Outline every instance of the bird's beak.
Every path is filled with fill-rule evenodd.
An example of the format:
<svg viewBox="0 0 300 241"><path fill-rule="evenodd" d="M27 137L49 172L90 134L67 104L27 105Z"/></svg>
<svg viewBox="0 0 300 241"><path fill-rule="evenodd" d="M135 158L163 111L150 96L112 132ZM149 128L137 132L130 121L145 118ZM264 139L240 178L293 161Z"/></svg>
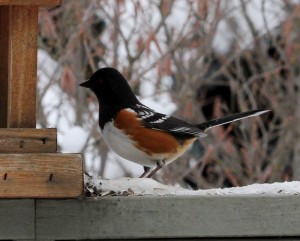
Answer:
<svg viewBox="0 0 300 241"><path fill-rule="evenodd" d="M86 88L90 88L91 86L90 80L88 80L84 82L79 85Z"/></svg>

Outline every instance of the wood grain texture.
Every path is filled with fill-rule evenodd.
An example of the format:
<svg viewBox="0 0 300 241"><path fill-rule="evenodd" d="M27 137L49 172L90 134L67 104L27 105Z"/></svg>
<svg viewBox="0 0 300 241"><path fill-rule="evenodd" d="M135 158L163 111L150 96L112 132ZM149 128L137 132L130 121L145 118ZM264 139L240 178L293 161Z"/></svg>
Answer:
<svg viewBox="0 0 300 241"><path fill-rule="evenodd" d="M156 238L160 239L165 238L224 238L233 237L237 238L254 237L300 237L300 200L298 196L276 195L270 196L262 195L242 196L176 196L154 197L108 197L96 199L88 198L77 200L38 200L36 212L37 239L52 239L56 240L73 239L129 239Z"/></svg>
<svg viewBox="0 0 300 241"><path fill-rule="evenodd" d="M0 240L90 240L94 237L105 239L109 237L115 240L124 240L119 237L129 240L201 240L283 240L299 240L299 196L274 195L270 196L260 195L243 196L192 196L144 197L108 197L96 199L89 198L77 199L49 200L42 199L0 200ZM165 237L173 237L169 239Z"/></svg>
<svg viewBox="0 0 300 241"><path fill-rule="evenodd" d="M9 7L7 6L0 6L0 128L2 128L7 127L8 105L8 89L9 69L9 15Z"/></svg>
<svg viewBox="0 0 300 241"><path fill-rule="evenodd" d="M0 76L1 87L3 87L0 93L2 103L0 116L1 120L1 127L11 127L15 128L20 127L30 128L36 126L36 86L37 64L37 47L38 25L38 6L29 6L31 5L17 6L1 6L0 29L3 28L0 32L0 65L3 72Z"/></svg>
<svg viewBox="0 0 300 241"><path fill-rule="evenodd" d="M82 196L83 188L82 163L82 158L81 154L57 154L0 154L0 198L64 198L71 197L73 198Z"/></svg>
<svg viewBox="0 0 300 241"><path fill-rule="evenodd" d="M36 88L37 66L37 53L38 21L38 6L12 6L12 13L10 29L11 28L10 40L11 48L11 79L9 82L8 123L8 127L19 128L17 127L35 128L36 124Z"/></svg>
<svg viewBox="0 0 300 241"><path fill-rule="evenodd" d="M57 129L44 129L22 128L0 128L0 153L57 153Z"/></svg>
<svg viewBox="0 0 300 241"><path fill-rule="evenodd" d="M35 240L35 221L34 223L35 215L35 200L24 199L22 200L0 200L0 240L15 240L17 239L21 240L25 239L30 240Z"/></svg>
<svg viewBox="0 0 300 241"><path fill-rule="evenodd" d="M0 5L36 5L44 7L51 7L56 6L61 4L61 0L0 0Z"/></svg>

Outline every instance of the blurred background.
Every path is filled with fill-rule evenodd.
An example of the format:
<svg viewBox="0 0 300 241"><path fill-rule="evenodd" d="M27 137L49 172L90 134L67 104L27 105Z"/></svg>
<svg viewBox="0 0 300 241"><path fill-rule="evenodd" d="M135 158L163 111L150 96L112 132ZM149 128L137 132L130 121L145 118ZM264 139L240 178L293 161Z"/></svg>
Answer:
<svg viewBox="0 0 300 241"><path fill-rule="evenodd" d="M61 152L82 152L85 159L85 170L93 175L106 178L137 177L144 171L141 166L120 158L109 150L102 139L98 125L98 103L92 92L77 86L99 68L108 66L116 68L123 73L141 102L160 112L178 117L190 122L197 123L230 114L260 108L272 109L272 113L210 130L207 137L195 142L188 152L156 174L154 178L166 184L179 185L191 189L240 186L255 183L296 180L300 180L300 128L298 127L300 115L299 75L300 41L300 1L284 0L230 0L226 1L214 0L155 0L150 1L134 0L62 0L62 6L40 12L39 21L40 30L38 60L38 127L45 128L57 127L59 148Z"/></svg>

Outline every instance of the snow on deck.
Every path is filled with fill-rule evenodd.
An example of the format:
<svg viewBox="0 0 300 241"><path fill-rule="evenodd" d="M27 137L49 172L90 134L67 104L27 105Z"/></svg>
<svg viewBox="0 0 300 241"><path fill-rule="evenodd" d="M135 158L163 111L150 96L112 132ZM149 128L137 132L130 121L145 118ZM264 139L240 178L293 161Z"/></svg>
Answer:
<svg viewBox="0 0 300 241"><path fill-rule="evenodd" d="M206 190L190 190L179 187L164 185L152 179L146 178L123 178L112 180L103 179L94 177L85 177L85 185L86 195L95 197L96 196L154 196L187 195L197 195L201 196L206 195L261 195L265 194L272 195L300 195L300 181L285 182L281 183L261 184L256 184L240 187L210 189Z"/></svg>

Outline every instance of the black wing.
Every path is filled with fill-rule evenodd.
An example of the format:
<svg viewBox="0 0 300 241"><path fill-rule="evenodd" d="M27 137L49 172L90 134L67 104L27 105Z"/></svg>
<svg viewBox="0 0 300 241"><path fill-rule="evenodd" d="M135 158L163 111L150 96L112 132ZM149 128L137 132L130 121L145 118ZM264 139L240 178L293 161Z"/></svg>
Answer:
<svg viewBox="0 0 300 241"><path fill-rule="evenodd" d="M158 130L165 131L177 136L187 137L191 137L193 136L198 138L201 137L205 137L206 135L202 130L195 126L189 123L171 116L166 115L159 113L158 113L146 106L141 104L137 104L135 105L130 107L131 109L135 111L139 118L143 121L144 127Z"/></svg>

